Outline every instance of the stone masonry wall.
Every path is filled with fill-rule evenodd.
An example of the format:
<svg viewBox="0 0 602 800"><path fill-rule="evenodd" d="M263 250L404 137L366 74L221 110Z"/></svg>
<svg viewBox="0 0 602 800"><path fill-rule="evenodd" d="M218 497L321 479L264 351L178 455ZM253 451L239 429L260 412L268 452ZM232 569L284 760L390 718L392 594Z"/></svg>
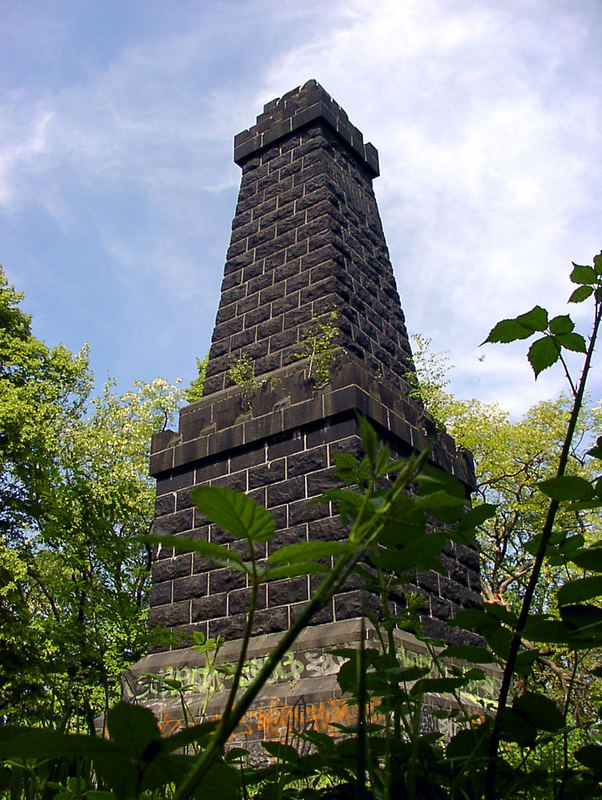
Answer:
<svg viewBox="0 0 602 800"><path fill-rule="evenodd" d="M314 80L304 86L267 105L254 126L235 138L235 158L243 173L209 359L204 399L180 411L179 432L164 431L152 439L151 474L157 478L156 530L200 538L234 547L242 546L199 515L190 502L191 489L198 485L226 486L249 494L273 513L278 531L259 557L286 543L345 536L345 531L331 505L310 502L333 483L334 455L342 451L360 453L356 410L365 414L398 457L423 450L436 428L420 403L409 394L405 376L414 369L404 321L371 182L378 173L377 152L349 122L346 114ZM177 647L188 647L194 630L235 640L243 634L249 594L244 575L217 566L207 558L161 548L154 556L151 598L151 625L164 625L182 634ZM431 572L417 576L399 591L399 604L410 593L424 596L423 622L431 635L471 637L445 628L443 623L463 607L481 604L478 558L474 550L449 544L442 558L442 574ZM255 635L284 631L310 598L319 576L276 581L261 588ZM327 384L318 388L308 371L308 360L300 357L304 336L331 312L336 311L336 358ZM469 493L475 483L470 455L456 452L452 438L438 432L430 460L460 478ZM337 623L360 616L362 597L353 580L314 620L314 624ZM251 389L231 385L229 366L243 356L251 360L257 380Z"/></svg>

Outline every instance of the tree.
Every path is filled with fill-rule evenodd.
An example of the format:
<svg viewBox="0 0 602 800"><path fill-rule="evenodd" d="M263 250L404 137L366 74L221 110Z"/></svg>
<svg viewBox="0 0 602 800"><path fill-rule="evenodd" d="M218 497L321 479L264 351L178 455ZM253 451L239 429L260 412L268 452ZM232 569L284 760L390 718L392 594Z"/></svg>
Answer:
<svg viewBox="0 0 602 800"><path fill-rule="evenodd" d="M493 503L499 507L496 516L484 522L478 529L484 600L515 608L522 598L522 590L533 559L532 533L541 529L547 505L545 496L537 489L537 484L553 476L557 467L558 455L570 413L571 401L564 393L554 400L539 402L516 420L497 403L487 404L475 399L461 399L446 391L450 367L445 353L433 353L428 338L418 335L414 337L417 375L413 390L439 425L453 436L457 444L473 453L477 483L474 502ZM569 473L591 480L597 475L595 461L587 456L592 438L602 433L602 407L586 402L581 412L569 458ZM598 510L562 509L559 524L568 536L581 536L590 542L600 534L600 519ZM546 574L546 592L540 592L536 600L538 610L543 611L551 583L557 585L565 579L563 568L550 565Z"/></svg>
<svg viewBox="0 0 602 800"><path fill-rule="evenodd" d="M154 488L147 474L151 434L167 426L181 400L181 390L158 378L149 384L136 383L131 391L119 395L110 379L100 397L91 397L92 380L86 348L75 356L61 345L51 350L31 333L30 318L19 309L20 296L0 272L0 425L0 615L5 623L0 634L3 715L7 719L36 719L45 726L94 728L94 718L119 696L119 672L143 654L149 644L146 622L150 551L132 538L149 532L153 516Z"/></svg>

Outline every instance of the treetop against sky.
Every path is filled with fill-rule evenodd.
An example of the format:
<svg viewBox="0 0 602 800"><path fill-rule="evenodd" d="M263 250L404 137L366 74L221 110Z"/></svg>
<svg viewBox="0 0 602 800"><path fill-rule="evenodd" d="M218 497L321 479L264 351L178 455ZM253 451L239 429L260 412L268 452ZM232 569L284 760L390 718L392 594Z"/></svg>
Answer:
<svg viewBox="0 0 602 800"><path fill-rule="evenodd" d="M232 136L251 125L265 103L314 76L347 111L351 120L380 151L381 174L374 185L409 328L432 338L434 349L448 349L456 368L452 390L519 411L562 388L562 374L551 369L534 384L528 365L512 348L477 348L495 321L542 303L559 315L569 294L569 262L588 263L600 249L602 107L599 91L602 59L596 37L602 18L599 2L462 0L452 5L444 0L296 2L269 0L171 5L154 0L139 4L26 0L2 4L0 94L0 258L11 282L24 291L36 334L52 344L61 341L76 352L86 340L100 385L108 370L127 385L135 378L193 378L196 358L208 351L240 176L232 160ZM596 379L591 390L599 398L602 380Z"/></svg>

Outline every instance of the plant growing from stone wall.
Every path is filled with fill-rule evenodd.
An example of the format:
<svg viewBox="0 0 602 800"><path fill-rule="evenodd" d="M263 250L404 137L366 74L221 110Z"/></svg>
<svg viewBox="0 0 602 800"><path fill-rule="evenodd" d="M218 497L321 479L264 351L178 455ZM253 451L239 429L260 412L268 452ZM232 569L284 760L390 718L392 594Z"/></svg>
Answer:
<svg viewBox="0 0 602 800"><path fill-rule="evenodd" d="M536 486L550 501L543 528L532 532L532 570L519 614L494 603L461 611L450 625L477 632L483 638L470 644L449 644L442 653L424 634L414 604L404 605L397 592L414 572L435 569L447 542L470 543L476 527L495 510L483 504L467 512L464 486L447 473L428 466L429 451L396 461L365 419L359 419L363 458L340 452L335 459L341 487L327 491L322 499L337 503L343 524L350 523L346 540L301 542L277 548L265 559L265 546L277 530L272 516L250 497L220 486L199 486L192 491L192 501L206 518L240 542L235 550L209 541L172 535L143 537L142 541L205 556L245 574L251 590L246 628L221 720L194 726L164 739L150 710L119 703L108 715L109 739L22 728L4 729L0 738L1 782L16 797L62 791L75 767L83 782L77 792L102 789L106 798L172 797L176 800L213 794L225 798L249 797L249 785L263 797L451 798L597 798L602 787L602 753L599 725L594 719L586 727L530 683L535 653L551 644L564 647L568 655L602 647L602 609L594 601L602 596L602 544L568 536L555 522L560 504L591 509L602 507L602 482L566 474L567 460L602 318L602 254L589 267L576 265L570 277L576 287L570 302L594 301L594 321L588 340L576 332L568 314L552 317L541 306L495 326L486 341L508 342L537 336L528 353L536 376L571 350L585 355L580 379L571 382L574 400L555 477ZM382 602L382 614L372 619L381 632L381 648L345 650L338 684L354 698L358 718L341 743L313 730L303 734L316 750L304 757L286 743L266 743L266 749L279 763L262 772L238 769L223 748L300 633L353 574L363 581L366 615L376 612L369 598L376 594ZM240 686L261 585L267 581L321 573L323 581L246 689ZM495 715L472 715L464 710L461 693L482 681L487 664L498 664L502 676ZM533 614L530 607L547 559L566 565L566 582L549 596L546 613ZM433 654L433 665L407 664L399 659L394 641L396 628L410 630ZM443 699L440 713L461 726L446 742L438 731L421 731L422 708L429 694ZM194 759L176 754L192 742L202 750ZM588 454L602 463L602 436ZM53 758L63 771L48 779ZM591 681L602 676L600 668L591 669ZM33 763L42 759L38 781ZM433 519L447 528L432 528ZM21 790L17 779L27 777Z"/></svg>
<svg viewBox="0 0 602 800"><path fill-rule="evenodd" d="M335 324L338 316L336 311L331 311L325 322L319 323L307 332L301 344L301 348L296 357L300 359L308 358L308 379L314 379L315 387L319 388L327 384L330 380L331 369L336 356L335 351L337 339L339 332Z"/></svg>

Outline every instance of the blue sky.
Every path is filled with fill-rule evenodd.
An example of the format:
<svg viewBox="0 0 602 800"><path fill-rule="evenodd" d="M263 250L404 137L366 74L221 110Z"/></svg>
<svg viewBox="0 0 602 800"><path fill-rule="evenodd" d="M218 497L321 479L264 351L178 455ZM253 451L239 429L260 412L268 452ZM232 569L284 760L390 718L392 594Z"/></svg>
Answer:
<svg viewBox="0 0 602 800"><path fill-rule="evenodd" d="M0 0L0 257L11 282L26 293L25 309L34 315L34 331L51 345L61 341L74 350L89 341L93 368L101 384L108 370L126 389L133 379L192 379L196 358L209 348L240 172L232 160L232 137L253 123L263 104L313 77L320 81L380 152L381 170L375 189L409 328L431 338L436 350L449 350L455 393L501 403L515 413L563 388L560 372L548 371L535 383L522 355L526 348L477 347L496 321L541 304L565 314L570 260L587 264L602 247L602 57L599 45L602 7L598 0L309 0L277 0L170 2L166 0ZM591 384L595 400L602 396L602 376ZM572 309L585 330L589 323L579 307Z"/></svg>

